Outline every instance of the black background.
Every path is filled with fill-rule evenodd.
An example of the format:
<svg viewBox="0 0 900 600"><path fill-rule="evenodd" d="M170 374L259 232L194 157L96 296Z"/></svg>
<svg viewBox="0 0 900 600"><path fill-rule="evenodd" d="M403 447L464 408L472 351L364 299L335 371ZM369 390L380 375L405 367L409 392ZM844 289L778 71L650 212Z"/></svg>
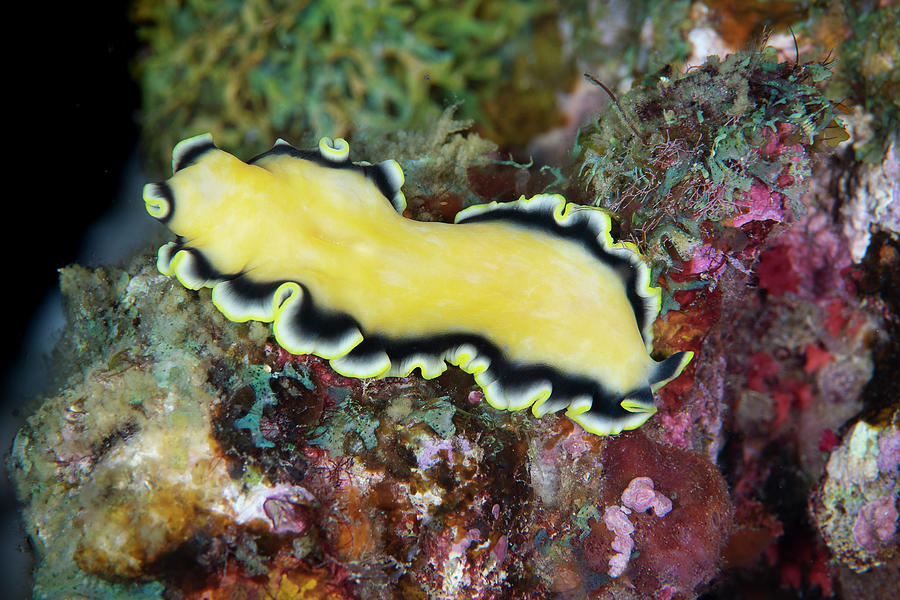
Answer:
<svg viewBox="0 0 900 600"><path fill-rule="evenodd" d="M57 286L57 269L76 261L85 229L111 207L120 189L123 169L136 148L139 93L132 76L132 64L138 47L126 2L32 4L5 9L5 109L6 151L2 207L6 236L3 285L3 311L6 328L3 347L2 450L5 464L14 433L26 415L25 398L10 391L11 383L20 377L41 378L40 373L26 372L19 367L27 333L36 309ZM3 468L0 492L3 532L4 598L31 597L26 572L30 565L27 544L21 535L16 502Z"/></svg>

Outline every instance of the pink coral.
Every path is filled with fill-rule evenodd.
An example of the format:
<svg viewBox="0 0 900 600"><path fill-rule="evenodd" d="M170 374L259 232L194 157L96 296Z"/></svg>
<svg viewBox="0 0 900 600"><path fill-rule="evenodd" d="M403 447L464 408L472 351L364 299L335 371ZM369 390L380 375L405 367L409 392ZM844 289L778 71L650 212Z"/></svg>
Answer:
<svg viewBox="0 0 900 600"><path fill-rule="evenodd" d="M607 508L603 516L604 522L609 530L619 536L626 536L631 535L634 531L634 526L620 506L613 505Z"/></svg>
<svg viewBox="0 0 900 600"><path fill-rule="evenodd" d="M900 430L892 429L890 433L884 432L879 439L879 455L877 463L880 472L885 472L894 471L900 464Z"/></svg>
<svg viewBox="0 0 900 600"><path fill-rule="evenodd" d="M612 556L609 561L609 569L608 574L614 578L619 577L625 570L629 561L629 557L625 554L617 553Z"/></svg>
<svg viewBox="0 0 900 600"><path fill-rule="evenodd" d="M616 535L610 547L616 552L610 557L608 573L613 578L619 577L627 567L634 544L631 535L634 531L634 526L627 516L624 507L615 505L607 507L603 515L604 522L609 530Z"/></svg>
<svg viewBox="0 0 900 600"><path fill-rule="evenodd" d="M853 535L856 542L863 548L870 551L876 551L879 545L892 539L896 531L898 514L895 499L889 496L882 496L862 506L859 511L853 529Z"/></svg>
<svg viewBox="0 0 900 600"><path fill-rule="evenodd" d="M662 517L673 509L671 500L664 495L654 490L654 484L652 479L648 477L636 477L629 484L623 493L621 498L624 505L629 508L638 512L644 512L651 508L658 517Z"/></svg>
<svg viewBox="0 0 900 600"><path fill-rule="evenodd" d="M653 510L658 517L663 517L671 511L673 507L672 501L667 497L657 492L654 497L653 505L652 506Z"/></svg>
<svg viewBox="0 0 900 600"><path fill-rule="evenodd" d="M735 203L747 209L746 213L735 216L732 220L734 226L739 227L752 221L770 220L782 223L785 219L784 197L781 193L772 191L769 187L759 182L754 182L751 186L745 200Z"/></svg>
<svg viewBox="0 0 900 600"><path fill-rule="evenodd" d="M625 555L627 558L631 553L634 547L634 540L629 536L616 536L610 547L616 552Z"/></svg>
<svg viewBox="0 0 900 600"><path fill-rule="evenodd" d="M630 482L628 486L622 494L621 498L624 505L638 512L644 512L652 506L656 494L653 488L653 484L652 479L645 477L637 477Z"/></svg>
<svg viewBox="0 0 900 600"><path fill-rule="evenodd" d="M611 544L611 549L615 552L610 559L608 574L615 579L622 574L627 566L635 543L631 536L635 530L635 526L627 517L631 510L642 513L652 508L658 517L662 517L672 509L672 503L666 496L654 490L654 484L651 478L642 476L633 478L621 495L623 506L614 505L607 508L603 516L604 522L609 530L616 536Z"/></svg>

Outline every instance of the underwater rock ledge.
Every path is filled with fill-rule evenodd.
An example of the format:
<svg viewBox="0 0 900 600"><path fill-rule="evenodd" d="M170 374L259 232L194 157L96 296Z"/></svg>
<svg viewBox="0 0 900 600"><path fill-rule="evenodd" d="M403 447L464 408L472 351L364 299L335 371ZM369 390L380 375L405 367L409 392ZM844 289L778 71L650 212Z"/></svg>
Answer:
<svg viewBox="0 0 900 600"><path fill-rule="evenodd" d="M269 595L273 597L377 598L388 588L395 597L454 597L468 590L475 597L543 598L555 591L575 594L609 586L647 591L666 586L690 598L693 588L715 574L731 518L727 489L715 466L704 456L657 443L638 431L605 441L554 415L540 421L488 408L470 377L454 368L431 382L417 377L357 380L339 376L317 357L289 355L274 344L266 325L229 323L211 304L158 273L141 256L128 271L69 267L61 272L71 319L67 342L92 360L39 408L16 438L11 462L28 529L39 553L34 597L53 598L63 593L155 598L175 592L185 598ZM635 547L641 554L621 581L610 576L607 563L615 553L599 516L606 506L616 504L633 477L649 477L672 504L667 516L636 515ZM284 595L302 589L306 595Z"/></svg>

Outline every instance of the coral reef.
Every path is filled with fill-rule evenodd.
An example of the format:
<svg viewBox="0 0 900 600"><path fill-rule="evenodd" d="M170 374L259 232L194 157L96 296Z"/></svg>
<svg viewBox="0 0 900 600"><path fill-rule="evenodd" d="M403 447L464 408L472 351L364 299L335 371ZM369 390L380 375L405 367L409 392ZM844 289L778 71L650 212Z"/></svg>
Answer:
<svg viewBox="0 0 900 600"><path fill-rule="evenodd" d="M895 25L900 16L900 5L894 2L855 5L833 0L811 7L810 18L805 24L804 41L818 54L833 53L838 60L834 75L827 88L828 94L852 109L851 127L855 130L853 145L856 160L874 165L882 162L889 147L896 143L895 136L900 127L900 73L896 67L900 57L900 29Z"/></svg>
<svg viewBox="0 0 900 600"><path fill-rule="evenodd" d="M56 355L64 375L60 394L45 399L16 438L12 464L29 529L42 557L35 576L35 597L51 598L70 591L86 595L179 595L185 598L249 596L356 598L405 597L543 597L555 590L629 590L632 575L645 591L664 586L687 594L714 575L730 521L726 487L709 458L639 437L621 437L608 445L555 415L539 425L527 417L490 410L471 378L454 368L431 382L417 378L345 379L314 356L292 356L274 344L266 325L230 323L205 299L156 274L146 257L138 257L128 270L69 268L61 273L69 314L69 328ZM656 486L658 515L666 511L663 495L673 503L664 528L650 524L635 507L635 547L657 549L664 562L681 543L694 544L691 531L703 532L704 548L688 554L683 572L662 573L647 553L630 562L619 581L607 576L609 557L591 549L600 518L598 508L619 500L631 480L651 476ZM460 171L473 179L411 204L414 214L444 216L433 209L452 196L457 207L490 189L491 167L467 148L489 147L453 132L459 126L447 118L443 132L403 140L447 152L439 165L420 164L423 190L461 156L473 155ZM558 552L576 552L575 569L559 571ZM599 482L599 489L584 488L583 481ZM623 504L639 507L627 494Z"/></svg>
<svg viewBox="0 0 900 600"><path fill-rule="evenodd" d="M810 168L810 150L825 143L834 121L833 106L814 85L829 77L828 63L791 64L779 61L771 49L731 54L723 61L713 55L699 68L673 80L671 70L651 74L617 103L619 111L607 111L595 125L581 132L582 173L598 205L607 207L621 218L622 235L638 243L660 270L696 255L699 261L688 274L706 272L718 253L703 247L701 227L705 223L739 227L755 221L784 221L791 210L802 212L799 196ZM671 257L673 253L685 259L678 262Z"/></svg>
<svg viewBox="0 0 900 600"><path fill-rule="evenodd" d="M898 500L900 496L900 411L892 415L878 419L873 425L861 419L850 429L841 444L831 452L823 479L816 490L811 501L811 509L824 538L835 557L842 563L858 573L889 562L897 555Z"/></svg>
<svg viewBox="0 0 900 600"><path fill-rule="evenodd" d="M653 489L654 485L652 479L648 477L635 477L623 492L621 498L622 506L615 505L607 507L604 513L603 518L608 530L616 534L611 546L614 553L610 559L608 572L611 577L618 577L624 572L630 559L634 544L631 535L634 531L634 525L627 517L632 511L644 512L651 508L658 517L663 517L672 510L672 502L668 497Z"/></svg>
<svg viewBox="0 0 900 600"><path fill-rule="evenodd" d="M367 13L360 3L285 2L241 4L136 2L134 9L148 45L138 65L146 100L147 149L160 159L192 129L211 129L222 144L248 155L281 134L295 142L353 131L360 158L396 157L406 173L407 218L449 222L468 205L551 192L610 211L617 238L635 242L651 263L653 282L664 288L663 314L654 325L655 357L691 349L696 357L683 375L656 392L657 413L639 430L599 439L557 414L542 419L491 410L471 377L452 367L438 378L347 379L314 356L294 356L279 348L266 324L229 322L213 307L207 291L191 292L158 274L148 253L119 268L68 267L59 272L68 321L47 375L55 389L39 400L15 440L8 463L36 559L33 597L341 599L413 598L655 600L890 597L900 585L900 375L900 244L898 240L897 3L689 2L589 3L580 7L535 3L384 3ZM559 142L578 127L577 114L609 101L578 136L574 154L547 166L501 158L496 150L533 145L541 156L561 156ZM609 93L587 81L570 88L576 65L609 88ZM537 133L556 126L559 138L534 141Z"/></svg>
<svg viewBox="0 0 900 600"><path fill-rule="evenodd" d="M589 586L607 569L608 556L597 555L598 521L583 509L621 498L636 523L635 546L643 554L623 571L646 591L665 585L688 592L713 575L731 518L724 482L708 458L656 443L642 435L620 436L607 445L554 415L545 427L514 413L489 410L467 376L456 369L431 382L416 378L361 380L343 378L314 356L290 356L271 342L263 325L236 326L149 267L133 265L134 274L72 267L63 273L72 313L110 326L104 342L73 326L66 339L97 358L43 405L17 437L12 459L32 534L45 556L36 574L35 597L54 597L66 590L85 594L131 594L157 598L163 588L193 598L265 593L283 597L376 598L387 585L402 597L458 597L464 589L480 598L504 591L534 598L567 585L556 572L543 570L548 549L570 538L584 570L566 574ZM656 516L641 514L646 478L653 478ZM583 548L574 546L571 516L580 510ZM682 553L680 569L665 575L674 553ZM578 481L601 481L600 491L591 491ZM535 545L542 530L548 542Z"/></svg>
<svg viewBox="0 0 900 600"><path fill-rule="evenodd" d="M822 89L830 80L830 63L776 59L774 48L711 59L679 78L666 70L647 77L581 135L580 173L596 203L613 211L621 225L621 235L631 237L655 264L670 312L656 323L656 344L664 352L689 348L698 355L686 376L658 394L659 415L648 427L659 439L717 457L731 485L736 524L724 553L733 576L764 562L776 567L777 584L802 593L817 587L824 597L835 593L844 574L828 564L835 542L819 537L819 513L806 514L806 500L824 467L828 453L844 439L846 424L870 402L896 407L896 322L897 308L888 283L873 284L880 277L895 278L890 250L878 269L854 267L869 243L868 225L892 232L896 161L892 146L881 165L858 168L849 156L851 143L837 156L828 156L851 132ZM829 513L846 535L855 530L867 543L891 544L892 504L876 494L855 505L853 515ZM848 203L834 193L845 189ZM893 241L877 251L893 249Z"/></svg>
<svg viewBox="0 0 900 600"><path fill-rule="evenodd" d="M744 353L747 345L734 345L734 319L754 315L747 304L760 301L746 287L754 270L760 286L770 286L774 292L797 285L792 270L785 263L787 248L767 247L767 239L779 223L784 228L809 210L801 200L816 151L827 148L829 131L838 128L830 102L815 86L828 77L827 63L779 63L772 49L736 53L723 60L712 57L704 65L680 77L659 73L650 76L618 101L619 111L607 111L593 126L582 133L580 173L597 204L614 212L621 225L621 235L630 238L645 251L664 289L663 310L674 309L656 323L657 347L665 352L688 348L699 355L689 375L660 393L661 434L673 443L717 455L722 445L722 421L725 374L735 352ZM790 407L795 395L802 404L803 387L793 394L780 389L782 408ZM821 253L809 257L822 261Z"/></svg>

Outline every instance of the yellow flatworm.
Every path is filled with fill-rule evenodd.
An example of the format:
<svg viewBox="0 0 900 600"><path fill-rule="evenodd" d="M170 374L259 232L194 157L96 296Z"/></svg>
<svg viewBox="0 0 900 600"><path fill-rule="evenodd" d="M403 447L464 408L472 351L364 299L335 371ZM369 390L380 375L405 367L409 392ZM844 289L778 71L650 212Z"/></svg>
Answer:
<svg viewBox="0 0 900 600"><path fill-rule="evenodd" d="M649 271L632 246L611 241L609 217L601 210L567 204L560 195L541 195L512 202L474 206L458 213L455 224L413 221L404 217L403 174L397 162L351 163L346 140L323 138L315 151L298 150L280 139L271 150L246 163L215 147L208 134L181 141L173 152L173 178L144 188L146 210L179 236L159 249L158 268L164 274L174 274L186 288L212 287L212 301L229 320L272 322L277 343L293 354L312 353L327 359L338 373L354 377L406 376L418 368L426 379L442 374L449 362L472 374L493 408L515 410L530 408L537 417L559 410L591 432L603 435L641 426L655 410L652 391L678 375L692 356L689 352L678 353L659 363L650 357L652 323L659 311L660 292L649 285Z"/></svg>

